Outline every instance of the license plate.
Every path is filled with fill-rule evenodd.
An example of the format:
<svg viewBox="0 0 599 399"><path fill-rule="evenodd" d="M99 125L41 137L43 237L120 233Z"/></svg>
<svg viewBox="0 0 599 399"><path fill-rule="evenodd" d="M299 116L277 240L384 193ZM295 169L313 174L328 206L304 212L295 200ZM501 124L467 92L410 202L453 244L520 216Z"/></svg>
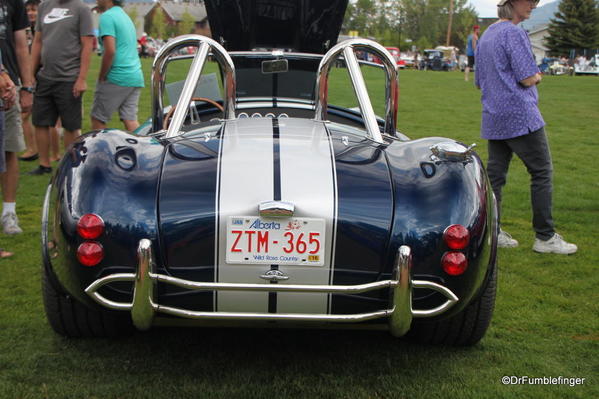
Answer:
<svg viewBox="0 0 599 399"><path fill-rule="evenodd" d="M299 218L269 219L253 216L232 216L227 220L227 245L226 262L238 264L263 264L323 266L325 254L325 220L314 218Z"/></svg>

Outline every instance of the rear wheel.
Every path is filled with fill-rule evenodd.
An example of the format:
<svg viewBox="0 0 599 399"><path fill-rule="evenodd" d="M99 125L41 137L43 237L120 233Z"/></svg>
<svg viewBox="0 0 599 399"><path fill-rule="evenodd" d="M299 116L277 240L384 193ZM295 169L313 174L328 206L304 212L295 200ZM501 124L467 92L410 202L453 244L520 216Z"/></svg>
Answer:
<svg viewBox="0 0 599 399"><path fill-rule="evenodd" d="M128 313L98 309L92 309L87 307L71 296L64 294L54 286L52 282L46 267L42 267L42 291L44 304L46 315L50 325L59 334L68 337L113 337L127 335L133 331L133 327L130 315Z"/></svg>
<svg viewBox="0 0 599 399"><path fill-rule="evenodd" d="M476 300L470 304L459 313L449 319L433 322L427 322L421 319L414 321L412 327L406 336L410 340L425 344L435 344L461 346L470 346L475 344L480 341L485 334L489 326L493 313L495 302L497 278L497 266L494 266L492 273L481 296Z"/></svg>

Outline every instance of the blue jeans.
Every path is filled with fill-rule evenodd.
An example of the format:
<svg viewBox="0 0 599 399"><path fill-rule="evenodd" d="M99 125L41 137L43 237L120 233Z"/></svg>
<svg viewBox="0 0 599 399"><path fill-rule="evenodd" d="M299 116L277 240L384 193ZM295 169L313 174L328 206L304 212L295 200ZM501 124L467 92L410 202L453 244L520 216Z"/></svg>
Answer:
<svg viewBox="0 0 599 399"><path fill-rule="evenodd" d="M531 178L531 199L533 215L532 223L537 237L542 240L547 240L554 235L554 225L552 215L552 177L553 169L551 155L545 132L542 128L528 134L511 139L501 140L489 140L488 147L488 156L487 171L491 185L497 200L499 218L501 214L502 189L505 184L510 162L514 153L523 161Z"/></svg>

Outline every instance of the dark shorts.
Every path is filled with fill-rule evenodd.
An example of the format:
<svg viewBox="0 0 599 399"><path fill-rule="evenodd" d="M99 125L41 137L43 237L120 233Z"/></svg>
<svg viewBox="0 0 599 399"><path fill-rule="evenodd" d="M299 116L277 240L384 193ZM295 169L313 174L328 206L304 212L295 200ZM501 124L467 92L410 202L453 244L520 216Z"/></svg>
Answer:
<svg viewBox="0 0 599 399"><path fill-rule="evenodd" d="M52 81L40 78L37 83L32 112L32 121L33 125L41 127L54 127L59 116L61 119L62 125L65 129L73 131L81 129L82 123L82 96L75 98L72 93L72 90L75 82Z"/></svg>
<svg viewBox="0 0 599 399"><path fill-rule="evenodd" d="M473 56L467 56L468 60L468 65L469 67L473 67L475 64L475 57Z"/></svg>

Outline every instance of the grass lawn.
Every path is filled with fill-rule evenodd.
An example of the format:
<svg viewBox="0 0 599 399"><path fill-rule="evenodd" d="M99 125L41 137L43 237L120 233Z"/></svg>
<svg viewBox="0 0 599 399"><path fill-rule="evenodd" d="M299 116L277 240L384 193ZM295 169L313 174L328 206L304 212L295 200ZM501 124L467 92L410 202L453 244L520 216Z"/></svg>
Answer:
<svg viewBox="0 0 599 399"><path fill-rule="evenodd" d="M40 214L47 177L21 176L17 207L24 233L18 236L0 236L1 246L16 253L14 257L0 262L0 398L250 398L254 397L397 398L599 398L599 281L597 265L599 258L599 181L596 154L599 148L599 77L546 77L539 87L541 109L546 121L555 168L554 217L558 231L580 248L573 256L544 255L533 253L528 174L519 159L513 161L504 195L503 227L521 242L519 248L499 251L499 282L495 315L486 337L474 348L421 346L395 339L385 332L197 329L158 329L117 340L91 339L65 339L52 332L45 318L40 290ZM458 73L407 71L400 73L399 129L410 137L445 136L476 144L480 155L486 159L486 143L479 138L480 109L479 92ZM585 377L584 385L502 385L502 376L557 377ZM84 131L89 129L89 113L99 61L94 57L85 104ZM337 76L330 102L347 105L347 81ZM378 114L383 112L379 75L369 75ZM150 114L149 81L140 103L140 120L145 120ZM38 165L21 162L22 174ZM151 62L144 59L144 71L148 77ZM108 126L121 127L115 118Z"/></svg>

